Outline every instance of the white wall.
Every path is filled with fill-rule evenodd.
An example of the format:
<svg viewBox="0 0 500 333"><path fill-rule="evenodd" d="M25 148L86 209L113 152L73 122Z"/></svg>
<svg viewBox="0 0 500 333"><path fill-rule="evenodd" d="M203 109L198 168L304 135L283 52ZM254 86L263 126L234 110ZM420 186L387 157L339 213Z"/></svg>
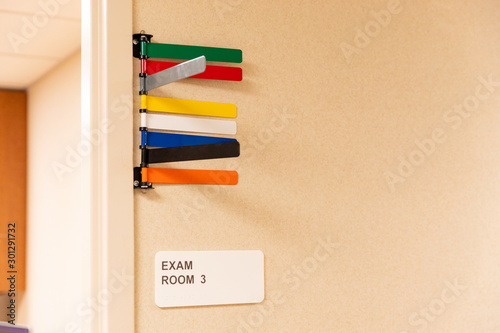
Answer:
<svg viewBox="0 0 500 333"><path fill-rule="evenodd" d="M81 211L81 185L80 154L75 152L81 145L81 82L81 58L79 50L28 89L28 168L27 271L27 290L22 297L17 322L31 326L36 333L75 332L72 328L73 323L80 324L86 317L77 314L78 307L86 298L82 291L83 278L85 271L82 261L84 250L82 235L84 231L83 225L80 221Z"/></svg>

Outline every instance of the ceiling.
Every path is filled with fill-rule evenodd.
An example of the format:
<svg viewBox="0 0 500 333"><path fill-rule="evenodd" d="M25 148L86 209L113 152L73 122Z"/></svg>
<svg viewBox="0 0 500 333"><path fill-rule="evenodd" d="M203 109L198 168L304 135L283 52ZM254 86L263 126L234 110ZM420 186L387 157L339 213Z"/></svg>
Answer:
<svg viewBox="0 0 500 333"><path fill-rule="evenodd" d="M81 17L80 0L24 0L20 1L0 0L0 88L15 89L25 89L67 57L77 51L80 47L80 23Z"/></svg>

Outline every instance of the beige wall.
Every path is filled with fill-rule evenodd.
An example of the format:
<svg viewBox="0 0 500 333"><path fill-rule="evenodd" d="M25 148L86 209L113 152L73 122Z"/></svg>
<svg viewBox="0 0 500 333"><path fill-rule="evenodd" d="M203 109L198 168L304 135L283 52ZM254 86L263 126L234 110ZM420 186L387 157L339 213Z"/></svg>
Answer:
<svg viewBox="0 0 500 333"><path fill-rule="evenodd" d="M151 95L233 103L238 104L238 138L242 143L241 157L234 160L177 163L188 168L231 168L235 165L240 174L240 184L234 187L184 186L157 185L155 190L136 194L136 332L141 333L158 331L181 332L385 332L498 332L500 328L500 223L500 129L500 85L483 85L484 78L500 82L500 2L492 0L401 1L397 7L386 0L354 1L244 1L222 0L198 1L169 1L135 0L134 30L154 34L154 41L159 42L241 48L244 52L244 82L235 83L188 80L159 89ZM265 253L266 298L265 304L169 309L160 309L154 305L153 258L158 250L236 250L259 249ZM371 11L392 10L391 21L379 28ZM470 111L455 111L454 106L465 104ZM358 30L368 28L371 37L364 37ZM324 247L328 239L338 245ZM351 56L343 53L351 44ZM135 74L140 71L135 60ZM138 98L134 104L138 115Z"/></svg>
<svg viewBox="0 0 500 333"><path fill-rule="evenodd" d="M76 314L77 308L85 299L81 293L83 271L82 262L84 246L81 236L83 227L79 220L81 213L81 179L78 158L68 151L76 151L81 143L80 98L80 51L66 60L28 89L28 205L27 290L21 300L21 305L16 323L29 324L36 333L46 333L63 332L66 325L82 319ZM71 154L74 160L67 160Z"/></svg>

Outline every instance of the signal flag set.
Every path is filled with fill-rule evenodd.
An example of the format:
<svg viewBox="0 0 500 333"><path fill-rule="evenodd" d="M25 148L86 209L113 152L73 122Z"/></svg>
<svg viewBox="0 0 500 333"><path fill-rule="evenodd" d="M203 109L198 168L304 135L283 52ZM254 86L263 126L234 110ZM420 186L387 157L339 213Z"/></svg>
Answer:
<svg viewBox="0 0 500 333"><path fill-rule="evenodd" d="M141 32L133 35L133 56L141 60L140 87L141 106L140 110L141 152L141 166L134 168L134 188L151 189L154 183L173 184L203 184L236 185L238 181L238 173L234 171L161 168L150 168L149 164L236 157L240 156L240 144L235 138L210 136L200 134L236 135L236 122L228 119L237 117L237 106L232 104L150 96L150 91L161 86L186 78L233 81L242 81L242 68L236 67L206 65L206 61L234 63L242 63L242 50L234 49L155 43L151 42L152 35ZM148 58L162 58L188 60L183 62L152 61ZM174 132L198 133L194 135ZM203 118L192 116L205 116Z"/></svg>

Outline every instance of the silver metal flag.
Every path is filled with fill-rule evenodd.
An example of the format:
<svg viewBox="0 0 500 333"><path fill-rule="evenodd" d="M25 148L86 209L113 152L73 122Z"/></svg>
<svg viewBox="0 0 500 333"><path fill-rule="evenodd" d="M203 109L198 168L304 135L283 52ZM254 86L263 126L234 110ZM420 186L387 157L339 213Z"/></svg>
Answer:
<svg viewBox="0 0 500 333"><path fill-rule="evenodd" d="M181 63L175 66L156 73L155 74L146 76L145 81L145 85L144 90L148 91L173 82L195 75L202 73L206 70L206 60L205 56L200 56L200 57Z"/></svg>

